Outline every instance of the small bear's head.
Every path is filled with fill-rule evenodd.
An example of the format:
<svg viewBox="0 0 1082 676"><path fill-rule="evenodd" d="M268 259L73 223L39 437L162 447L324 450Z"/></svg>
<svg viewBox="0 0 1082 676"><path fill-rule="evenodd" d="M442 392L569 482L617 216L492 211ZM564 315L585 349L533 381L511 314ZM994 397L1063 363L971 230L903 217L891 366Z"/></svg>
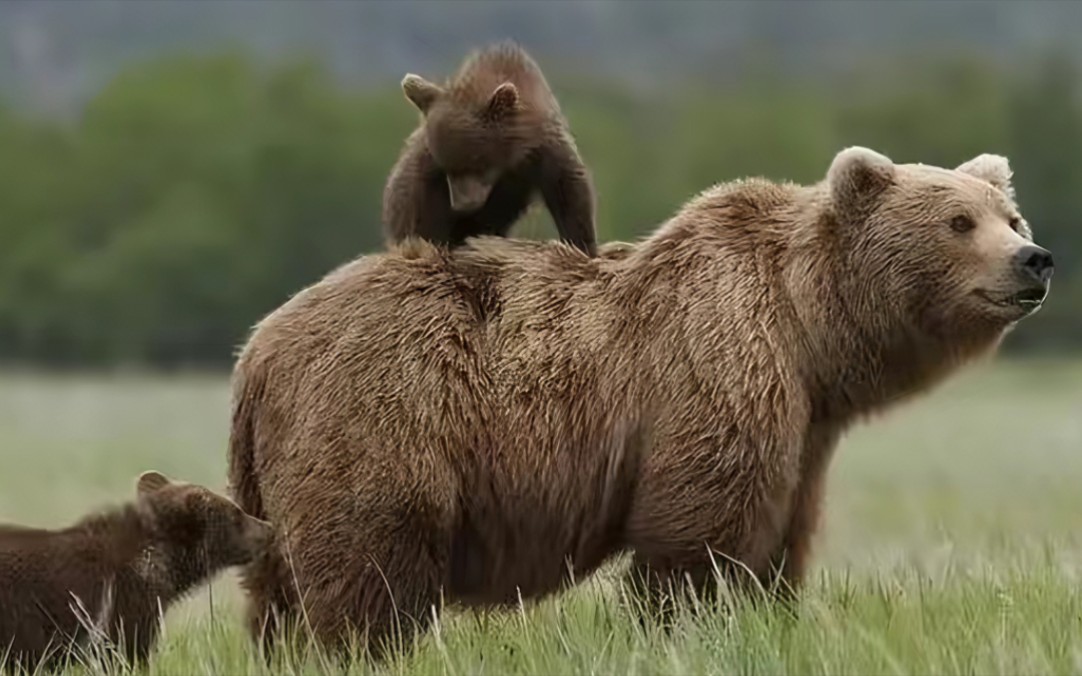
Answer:
<svg viewBox="0 0 1082 676"><path fill-rule="evenodd" d="M894 334L911 334L910 346L938 344L957 357L973 356L995 346L1008 328L1040 308L1047 294L1053 270L1052 254L1033 243L1032 231L1015 204L1009 162L1002 156L983 154L951 170L918 164L896 164L886 157L866 148L852 147L837 154L826 176L830 215L826 223L836 231L828 235L853 273L839 269L839 289L853 316L860 316Z"/></svg>
<svg viewBox="0 0 1082 676"><path fill-rule="evenodd" d="M508 170L521 162L536 144L539 134L528 129L532 118L521 102L518 88L511 82L503 82L490 91L477 92L472 88L444 88L414 74L406 74L401 84L406 97L423 114L426 144L435 162L446 175L450 204L453 211L461 213L475 212L483 206L497 180Z"/></svg>
<svg viewBox="0 0 1082 676"><path fill-rule="evenodd" d="M171 480L157 471L146 471L136 480L137 508L151 534L152 546L159 554L172 579L192 583L225 568L249 563L267 550L273 540L273 531L270 524L247 514L228 498L202 486Z"/></svg>

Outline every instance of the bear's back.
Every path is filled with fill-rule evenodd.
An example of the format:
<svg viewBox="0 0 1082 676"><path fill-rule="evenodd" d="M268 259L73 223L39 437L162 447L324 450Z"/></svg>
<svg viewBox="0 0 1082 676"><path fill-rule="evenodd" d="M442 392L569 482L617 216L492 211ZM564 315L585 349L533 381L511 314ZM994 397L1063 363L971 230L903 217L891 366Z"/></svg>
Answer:
<svg viewBox="0 0 1082 676"><path fill-rule="evenodd" d="M603 289L584 294L584 287L613 274L614 267L626 259L592 260L563 243L484 237L470 240L467 245L450 253L421 240L410 241L385 253L364 256L346 264L301 291L261 321L253 332L244 352L283 359L300 349L299 358L316 349L343 348L350 342L359 351L386 357L389 351L411 348L424 354L439 348L440 340L454 334L480 340L509 315L516 318L543 318L554 298L575 296L588 305Z"/></svg>
<svg viewBox="0 0 1082 676"><path fill-rule="evenodd" d="M593 260L567 245L485 237L451 253L421 241L412 241L384 253L358 258L299 293L259 323L241 354L234 373L240 396L260 391L257 417L265 422L258 435L276 447L326 445L334 435L350 435L382 418L395 418L403 431L415 430L419 435L447 421L446 410L491 420L498 402L559 383L578 386L585 376L567 379L567 373L587 374L602 370L607 359L598 336L608 333L614 309L605 301L607 268L625 262Z"/></svg>

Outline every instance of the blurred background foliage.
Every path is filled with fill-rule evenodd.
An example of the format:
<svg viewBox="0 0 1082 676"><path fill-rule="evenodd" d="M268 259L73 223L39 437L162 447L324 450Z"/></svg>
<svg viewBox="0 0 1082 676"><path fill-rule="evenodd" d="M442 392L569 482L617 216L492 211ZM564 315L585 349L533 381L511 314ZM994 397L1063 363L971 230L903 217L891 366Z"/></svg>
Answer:
<svg viewBox="0 0 1082 676"><path fill-rule="evenodd" d="M228 367L249 327L295 292L353 256L380 249L380 196L387 173L417 117L396 86L404 70L384 65L382 78L343 77L334 59L283 51L270 60L254 46L224 46L186 46L114 61L77 102L52 109L55 97L27 103L26 81L0 91L0 187L0 361L53 367ZM439 50L418 48L418 71L435 78L450 72L471 46L509 36L520 38L538 58L561 101L598 188L600 239L628 240L651 231L691 196L714 183L752 174L807 183L820 180L834 153L846 145L868 145L900 161L954 166L982 152L1002 153L1011 158L1020 203L1040 242L1054 252L1058 270L1048 306L1009 338L1006 349L1024 353L1077 350L1082 344L1082 275L1074 272L1082 239L1082 120L1077 53L1055 40L1006 61L975 49L931 50L919 43L891 58L849 58L844 69L810 77L804 61L747 45L740 71L688 66L680 79L628 64L630 72L655 72L647 87L633 78L612 76L612 59L599 52L597 69L546 37L553 27L529 24L536 7L512 16L499 31L461 36ZM177 3L95 3L135 15L154 5L180 23ZM535 237L555 236L546 213L537 209L517 233ZM649 3L634 3L621 17L649 26ZM791 30L800 27L776 9L761 15ZM135 29L118 40L133 44L149 38ZM441 2L412 9L431 19ZM269 16L297 3L266 3ZM24 26L50 26L47 12ZM322 12L346 12L341 3L326 3ZM215 9L237 3L186 3ZM674 53L691 63L686 44ZM63 3L77 15L83 3ZM5 2L4 12L27 5ZM432 54L446 55L437 67Z"/></svg>

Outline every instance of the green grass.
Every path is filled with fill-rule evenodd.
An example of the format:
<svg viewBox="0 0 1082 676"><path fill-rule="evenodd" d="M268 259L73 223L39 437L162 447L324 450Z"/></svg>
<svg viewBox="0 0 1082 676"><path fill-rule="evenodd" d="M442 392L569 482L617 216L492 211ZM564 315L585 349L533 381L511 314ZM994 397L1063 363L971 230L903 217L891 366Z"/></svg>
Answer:
<svg viewBox="0 0 1082 676"><path fill-rule="evenodd" d="M795 619L778 610L742 608L683 615L671 635L639 627L621 608L612 580L620 562L566 595L509 613L449 613L412 653L387 666L392 673L677 674L1082 673L1082 362L1001 362L966 373L932 395L858 428L843 442L833 466L814 573ZM0 520L54 526L132 494L135 475L148 468L218 487L224 483L228 396L224 378L147 378L91 379L6 375L0 383ZM237 674L261 671L241 625L240 598L232 575L225 575L169 613L165 635L149 670L162 674ZM319 660L299 660L274 665L283 673L319 673Z"/></svg>

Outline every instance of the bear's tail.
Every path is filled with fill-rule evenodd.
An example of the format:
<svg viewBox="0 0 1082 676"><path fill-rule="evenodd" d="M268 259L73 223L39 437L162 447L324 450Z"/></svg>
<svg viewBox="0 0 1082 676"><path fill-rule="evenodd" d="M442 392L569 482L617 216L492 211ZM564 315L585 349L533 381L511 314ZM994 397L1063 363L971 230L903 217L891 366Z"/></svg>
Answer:
<svg viewBox="0 0 1082 676"><path fill-rule="evenodd" d="M260 519L266 519L255 464L255 443L254 414L262 396L262 378L245 372L243 361L237 365L234 376L228 458L229 465L228 476L231 495L238 506L250 515Z"/></svg>

